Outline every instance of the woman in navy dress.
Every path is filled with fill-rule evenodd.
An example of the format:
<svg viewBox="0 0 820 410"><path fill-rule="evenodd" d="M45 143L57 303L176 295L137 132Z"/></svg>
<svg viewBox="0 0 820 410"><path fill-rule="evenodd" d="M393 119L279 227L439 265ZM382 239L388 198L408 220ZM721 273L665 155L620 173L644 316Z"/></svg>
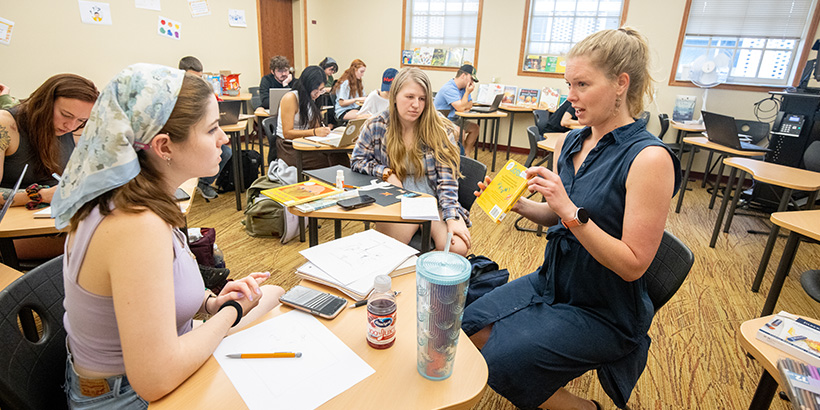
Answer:
<svg viewBox="0 0 820 410"><path fill-rule="evenodd" d="M489 386L520 408L579 409L600 409L599 403L577 397L563 388L568 382L595 368L606 392L619 408L624 406L644 367L650 342L647 334L654 311L642 276L654 258L662 238L669 205L679 183L680 167L676 157L659 139L647 132L643 121L633 119L643 110L643 101L652 87L648 67L648 46L644 37L631 28L599 31L580 42L568 53L565 77L570 91L568 97L583 128L571 132L555 148L556 158L554 171L540 167L528 169L529 189L544 195L546 203L521 199L512 210L535 222L550 226L543 264L537 271L502 286L481 297L466 308L462 327L480 349L489 366ZM478 187L483 190L489 179Z"/></svg>

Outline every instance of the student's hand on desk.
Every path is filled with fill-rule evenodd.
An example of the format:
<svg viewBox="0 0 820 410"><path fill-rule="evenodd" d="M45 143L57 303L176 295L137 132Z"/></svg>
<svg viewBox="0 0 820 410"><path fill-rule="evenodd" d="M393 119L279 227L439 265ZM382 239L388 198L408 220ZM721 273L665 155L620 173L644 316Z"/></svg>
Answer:
<svg viewBox="0 0 820 410"><path fill-rule="evenodd" d="M331 131L332 130L328 127L319 127L314 129L314 135L319 136L323 137L328 135Z"/></svg>
<svg viewBox="0 0 820 410"><path fill-rule="evenodd" d="M50 203L52 202L54 193L56 192L57 187L55 186L56 187L52 187L41 189L39 192L42 198L42 202L51 204Z"/></svg>
<svg viewBox="0 0 820 410"><path fill-rule="evenodd" d="M570 199L559 176L545 167L532 167L526 171L528 182L528 188L529 192L539 192L544 198L554 212L562 219L573 216L577 207Z"/></svg>
<svg viewBox="0 0 820 410"><path fill-rule="evenodd" d="M242 306L244 316L258 304L263 295L259 286L262 283L270 277L270 272L255 272L241 279L230 281L228 282L217 297L216 303L218 307L230 300L235 300Z"/></svg>
<svg viewBox="0 0 820 410"><path fill-rule="evenodd" d="M470 233L463 219L451 219L446 221L448 232L452 232L454 237L456 236L460 237L465 243L468 250L471 246L471 242ZM451 245L455 244L454 238L451 241Z"/></svg>

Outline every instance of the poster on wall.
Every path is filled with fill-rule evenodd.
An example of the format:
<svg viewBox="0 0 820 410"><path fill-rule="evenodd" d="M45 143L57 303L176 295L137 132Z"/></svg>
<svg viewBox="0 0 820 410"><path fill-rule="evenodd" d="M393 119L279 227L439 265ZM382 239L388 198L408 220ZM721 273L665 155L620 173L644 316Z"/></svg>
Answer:
<svg viewBox="0 0 820 410"><path fill-rule="evenodd" d="M211 14L209 8L207 0L188 0L188 4L192 17L199 17L206 16Z"/></svg>
<svg viewBox="0 0 820 410"><path fill-rule="evenodd" d="M157 30L158 35L168 38L177 40L181 40L181 25L179 22L160 16L158 18L158 26Z"/></svg>
<svg viewBox="0 0 820 410"><path fill-rule="evenodd" d="M14 27L14 22L0 17L0 44L9 45L11 40L13 25Z"/></svg>
<svg viewBox="0 0 820 410"><path fill-rule="evenodd" d="M247 27L245 16L245 10L229 9L229 25L232 27Z"/></svg>
<svg viewBox="0 0 820 410"><path fill-rule="evenodd" d="M158 11L161 11L160 0L134 0L135 4L135 8L142 9Z"/></svg>
<svg viewBox="0 0 820 410"><path fill-rule="evenodd" d="M108 3L86 1L78 0L81 17L81 21L86 24L105 25L112 25L112 21L110 7Z"/></svg>

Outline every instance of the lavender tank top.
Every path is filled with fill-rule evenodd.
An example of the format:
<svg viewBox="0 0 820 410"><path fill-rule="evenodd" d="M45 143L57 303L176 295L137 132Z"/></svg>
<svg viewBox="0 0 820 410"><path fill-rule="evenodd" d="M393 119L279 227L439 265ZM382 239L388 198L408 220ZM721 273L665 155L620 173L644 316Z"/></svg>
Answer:
<svg viewBox="0 0 820 410"><path fill-rule="evenodd" d="M113 374L125 374L122 350L114 309L112 297L96 295L82 288L77 281L78 273L82 265L90 241L96 229L104 218L97 207L79 225L77 230L72 234L75 238L69 250L67 240L63 269L65 293L64 307L66 311L63 320L74 363L92 371ZM205 286L195 259L189 249L183 233L176 227L173 231L173 248L174 252L173 267L177 331L180 336L192 330L192 319L202 305ZM122 237L123 241L127 241L127 237Z"/></svg>

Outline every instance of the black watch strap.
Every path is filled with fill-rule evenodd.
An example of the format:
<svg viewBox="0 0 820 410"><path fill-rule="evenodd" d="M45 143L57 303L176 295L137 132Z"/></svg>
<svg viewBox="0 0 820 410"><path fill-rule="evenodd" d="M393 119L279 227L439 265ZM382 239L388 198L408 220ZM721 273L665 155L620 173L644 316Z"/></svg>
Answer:
<svg viewBox="0 0 820 410"><path fill-rule="evenodd" d="M241 320L243 316L243 310L240 304L234 300L229 300L221 305L218 312L225 308L229 306L235 308L237 312L237 316L235 322L230 327L235 327Z"/></svg>

